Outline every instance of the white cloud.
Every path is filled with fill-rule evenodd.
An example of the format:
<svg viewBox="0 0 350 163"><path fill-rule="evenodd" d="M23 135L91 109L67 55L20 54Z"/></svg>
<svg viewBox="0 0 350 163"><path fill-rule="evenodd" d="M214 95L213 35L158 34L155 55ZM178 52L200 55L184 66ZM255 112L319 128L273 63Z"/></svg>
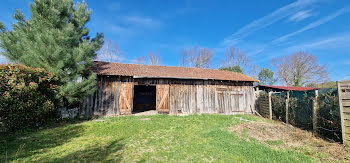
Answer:
<svg viewBox="0 0 350 163"><path fill-rule="evenodd" d="M281 56L281 55L290 54L297 51L303 51L322 50L339 49L347 48L350 43L350 33L342 33L340 34L323 37L318 38L311 41L307 41L300 43L299 44L287 47L280 50L274 51L268 55L265 55L264 57L260 57L256 60L258 64L259 63L267 61L273 58ZM341 54L339 55L343 55L345 54ZM257 53L259 53L262 51L260 50L261 51Z"/></svg>
<svg viewBox="0 0 350 163"><path fill-rule="evenodd" d="M293 21L296 22L301 21L312 16L313 14L312 15L312 10L310 9L311 10L306 10L300 11L295 14L291 16L290 15L289 21Z"/></svg>
<svg viewBox="0 0 350 163"><path fill-rule="evenodd" d="M162 23L158 20L151 18L147 17L135 16L124 16L122 20L128 25L142 27L146 28L150 28L159 27Z"/></svg>
<svg viewBox="0 0 350 163"><path fill-rule="evenodd" d="M116 23L105 22L105 26L104 24L105 30L107 30L113 33L113 34L123 38L128 38L147 32L154 31L155 29L159 29L163 24L162 22L156 19L148 17L138 16L123 16L117 18Z"/></svg>
<svg viewBox="0 0 350 163"><path fill-rule="evenodd" d="M350 33L346 33L348 34L344 34L333 36L324 37L316 40L289 47L288 49L292 50L303 49L301 50L305 50L314 49L312 50L319 49L328 49L341 48L348 47L348 46L350 43Z"/></svg>
<svg viewBox="0 0 350 163"><path fill-rule="evenodd" d="M263 28L267 27L280 20L287 17L291 16L291 15L300 11L308 7L317 1L315 0L299 0L295 2L278 9L271 13L246 25L237 31L229 37L225 39L224 40L221 44L225 46L227 46L232 45L237 43L242 39L259 30Z"/></svg>
<svg viewBox="0 0 350 163"><path fill-rule="evenodd" d="M120 3L118 2L113 2L109 4L108 3L107 10L112 12L119 11L121 7Z"/></svg>
<svg viewBox="0 0 350 163"><path fill-rule="evenodd" d="M282 36L270 42L265 44L263 47L258 49L257 51L258 52L251 55L255 55L260 53L263 52L266 48L271 47L273 47L279 45L283 42L284 42L289 38L304 32L317 27L326 23L340 16L349 12L350 12L350 6L345 6L347 7L342 8L331 14L327 16L313 22L296 31ZM323 40L324 44L325 43L332 41L332 40L325 41L327 40Z"/></svg>
<svg viewBox="0 0 350 163"><path fill-rule="evenodd" d="M194 1L186 0L184 5L182 7L178 8L177 8L174 10L168 10L160 15L161 17L166 19L175 18L179 16L181 16L191 12L197 11L199 9L192 6L198 6L194 4L192 4L193 2Z"/></svg>
<svg viewBox="0 0 350 163"><path fill-rule="evenodd" d="M117 33L124 33L129 31L128 28L120 26L121 25L119 25L112 24L108 26L111 31Z"/></svg>
<svg viewBox="0 0 350 163"><path fill-rule="evenodd" d="M330 15L329 15L311 23L304 27L296 31L283 36L278 38L277 39L273 41L273 43L277 43L285 40L288 39L288 38L301 33L308 30L312 29L328 22L340 16L349 12L350 12L350 6L347 6L343 8Z"/></svg>

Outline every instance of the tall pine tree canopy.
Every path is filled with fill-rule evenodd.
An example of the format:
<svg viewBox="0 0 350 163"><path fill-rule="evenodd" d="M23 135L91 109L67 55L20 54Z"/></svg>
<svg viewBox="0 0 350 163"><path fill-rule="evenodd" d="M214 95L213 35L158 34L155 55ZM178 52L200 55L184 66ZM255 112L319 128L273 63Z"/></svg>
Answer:
<svg viewBox="0 0 350 163"><path fill-rule="evenodd" d="M92 65L94 56L96 58L96 53L101 47L103 43L103 34L97 34L95 38L90 38L88 34L90 30L86 27L86 23L90 20L91 10L88 10L86 2L74 4L73 0L36 0L30 4L31 19L26 19L23 13L18 10L14 13L14 18L17 22L12 25L12 29L8 30L0 21L0 42L1 54L11 61L17 63L32 67L37 67L42 68L56 75L58 79L63 83L58 96L72 103L78 102L86 96L94 91L95 81L96 75L88 71L88 67Z"/></svg>

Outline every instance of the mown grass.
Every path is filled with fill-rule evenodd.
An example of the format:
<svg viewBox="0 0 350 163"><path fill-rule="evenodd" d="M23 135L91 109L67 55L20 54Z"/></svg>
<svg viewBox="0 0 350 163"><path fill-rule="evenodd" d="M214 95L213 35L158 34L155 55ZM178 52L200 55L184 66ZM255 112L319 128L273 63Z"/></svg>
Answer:
<svg viewBox="0 0 350 163"><path fill-rule="evenodd" d="M40 130L36 132L21 133L17 133L13 135L3 136L0 139L0 162L313 162L313 158L302 153L288 150L276 150L257 141L247 141L238 137L234 132L228 130L228 127L233 126L239 123L245 123L237 117L256 121L261 120L253 116L239 115L234 116L230 115L203 115L181 116L156 115L154 116L132 116L105 118Z"/></svg>

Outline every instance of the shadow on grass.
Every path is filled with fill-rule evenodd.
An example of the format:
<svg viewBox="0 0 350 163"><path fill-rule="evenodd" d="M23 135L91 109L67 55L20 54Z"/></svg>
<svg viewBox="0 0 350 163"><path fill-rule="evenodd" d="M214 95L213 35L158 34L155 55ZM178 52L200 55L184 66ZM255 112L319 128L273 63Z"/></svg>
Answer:
<svg viewBox="0 0 350 163"><path fill-rule="evenodd" d="M124 144L119 143L122 140L116 140L111 142L104 145L100 144L98 144L95 146L79 151L70 154L63 157L50 160L41 160L44 162L95 162L120 162L122 158L120 153L115 153L117 152L123 148Z"/></svg>
<svg viewBox="0 0 350 163"><path fill-rule="evenodd" d="M27 133L19 132L8 135L4 135L0 137L0 162L9 162L14 160L26 158L40 153L45 152L50 149L68 142L72 139L78 137L84 133L84 129L82 125L79 124L69 125L64 124L64 126L52 128L45 129L34 132L25 132Z"/></svg>

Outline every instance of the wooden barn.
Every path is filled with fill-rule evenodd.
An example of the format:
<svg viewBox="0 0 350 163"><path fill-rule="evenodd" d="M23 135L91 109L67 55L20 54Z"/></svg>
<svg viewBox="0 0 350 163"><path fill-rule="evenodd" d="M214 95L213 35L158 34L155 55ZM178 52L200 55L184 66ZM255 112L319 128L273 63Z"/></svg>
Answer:
<svg viewBox="0 0 350 163"><path fill-rule="evenodd" d="M209 69L146 65L128 64L104 62L95 62L92 70L98 75L96 92L85 99L80 108L80 115L94 115L103 116L126 115L151 110L155 110L159 113L174 114L192 114L215 113L227 114L244 113L251 113L255 103L253 84L257 80L242 74L226 71Z"/></svg>

